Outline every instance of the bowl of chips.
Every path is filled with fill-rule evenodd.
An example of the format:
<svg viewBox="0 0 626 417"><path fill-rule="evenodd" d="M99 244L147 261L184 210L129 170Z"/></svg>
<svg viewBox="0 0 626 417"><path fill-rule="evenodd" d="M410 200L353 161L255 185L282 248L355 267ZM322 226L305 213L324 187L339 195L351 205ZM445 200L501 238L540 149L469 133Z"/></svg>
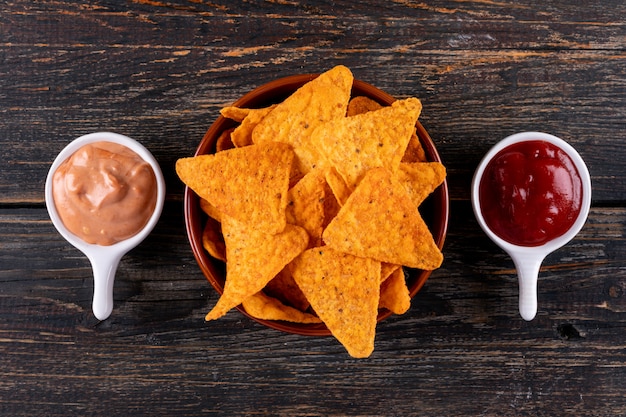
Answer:
<svg viewBox="0 0 626 417"><path fill-rule="evenodd" d="M448 193L445 170L432 139L418 120L422 104L415 98L399 100L367 83L354 78L348 69L340 65L324 73L288 76L258 87L225 108L204 135L193 157L177 160L176 173L185 184L184 209L186 228L192 251L203 274L221 297L207 316L207 320L217 319L233 308L256 321L273 329L301 335L336 337L353 357L367 357L372 351L376 324L392 315L407 312L412 299L443 260L442 250L448 225Z"/></svg>

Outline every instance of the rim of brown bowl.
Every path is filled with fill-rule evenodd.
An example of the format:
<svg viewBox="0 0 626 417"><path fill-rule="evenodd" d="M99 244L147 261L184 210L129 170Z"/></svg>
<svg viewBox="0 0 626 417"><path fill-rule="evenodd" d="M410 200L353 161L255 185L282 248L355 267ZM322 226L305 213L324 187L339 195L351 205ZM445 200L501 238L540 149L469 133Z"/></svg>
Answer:
<svg viewBox="0 0 626 417"><path fill-rule="evenodd" d="M206 278L216 291L221 295L224 289L225 269L224 263L211 257L202 246L202 233L207 217L200 209L198 196L189 188L185 186L184 203L184 212L186 229L195 259ZM249 92L233 103L233 106L254 108L262 107L281 102L297 89L320 74L301 74L281 78L267 83ZM443 248L448 226L449 208L449 201L447 181L445 181L420 205L420 213L428 226L439 249ZM261 324L274 329L295 334L311 336L330 336L330 332L324 324L308 324L259 319L249 315L241 305L235 307L244 315ZM222 131L235 127L237 123L220 115L205 133L194 155L214 153L217 139ZM389 105L395 101L394 97L365 82L354 79L351 96L365 95L384 105ZM404 267L411 299L418 293L433 271L412 269ZM428 161L441 163L441 159L430 136L419 121L416 124L417 134L424 149ZM389 317L392 313L386 309L380 309L377 319L377 323Z"/></svg>

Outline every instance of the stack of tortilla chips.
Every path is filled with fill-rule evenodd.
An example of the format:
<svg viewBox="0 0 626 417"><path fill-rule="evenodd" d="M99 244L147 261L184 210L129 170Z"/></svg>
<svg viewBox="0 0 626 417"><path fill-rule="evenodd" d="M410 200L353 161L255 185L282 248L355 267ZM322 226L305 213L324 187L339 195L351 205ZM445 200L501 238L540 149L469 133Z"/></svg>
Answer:
<svg viewBox="0 0 626 417"><path fill-rule="evenodd" d="M224 107L221 114L238 122L239 126L220 137L216 154L179 159L176 165L178 175L201 199L201 207L209 216L203 238L204 247L210 255L227 263L224 292L205 319L214 320L241 304L250 315L261 319L324 324L353 357L368 357L373 351L378 310L383 307L399 315L409 310L410 298L402 266L427 270L438 268L444 258L418 211L419 204L444 181L446 173L443 164L426 161L414 128L422 108L417 98L398 100L390 106L383 106L365 97L351 97L353 75L347 67L337 66L304 85L279 104L259 109Z"/></svg>

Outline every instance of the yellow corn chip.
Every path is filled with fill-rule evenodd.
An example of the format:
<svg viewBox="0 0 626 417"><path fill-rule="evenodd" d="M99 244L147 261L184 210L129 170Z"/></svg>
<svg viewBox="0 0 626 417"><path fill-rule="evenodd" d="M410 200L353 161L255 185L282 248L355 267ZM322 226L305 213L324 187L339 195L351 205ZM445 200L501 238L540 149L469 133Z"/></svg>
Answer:
<svg viewBox="0 0 626 417"><path fill-rule="evenodd" d="M356 96L351 99L348 105L347 114L348 117L380 109L383 106L379 103L368 97L364 96Z"/></svg>
<svg viewBox="0 0 626 417"><path fill-rule="evenodd" d="M340 343L344 346L350 355L356 358L368 357L373 351L380 290L380 263L370 259L360 258L338 252L326 247L308 249L289 265L295 280L311 303L313 309Z"/></svg>
<svg viewBox="0 0 626 417"><path fill-rule="evenodd" d="M352 116L380 109L382 105L368 97L362 96L358 96L351 99L348 105L347 116ZM402 162L426 162L427 160L424 150L415 131L414 131L410 139L402 159Z"/></svg>
<svg viewBox="0 0 626 417"><path fill-rule="evenodd" d="M318 126L329 120L345 117L347 106L350 96L353 79L352 73L344 66L337 66L332 69L323 73L300 88L273 109L255 128L252 135L253 143L263 143L269 141L283 142L292 145L297 158L294 162L294 175L300 177L321 163L319 152L315 146L310 141L311 132Z"/></svg>
<svg viewBox="0 0 626 417"><path fill-rule="evenodd" d="M301 311L307 310L310 304L298 286L293 277L289 268L286 267L266 285L263 291L268 295L279 300L284 304L295 308Z"/></svg>
<svg viewBox="0 0 626 417"><path fill-rule="evenodd" d="M176 164L176 170L181 180L200 196L212 204L219 212L232 217L252 227L271 233L277 233L284 229L286 222L285 211L287 202L290 171L294 153L288 144L274 142L270 142L262 144L231 149L214 154L179 159Z"/></svg>
<svg viewBox="0 0 626 417"><path fill-rule="evenodd" d="M399 269L403 266L400 265L387 263L383 262L382 264L381 262L381 283L383 282L398 269Z"/></svg>
<svg viewBox="0 0 626 417"><path fill-rule="evenodd" d="M234 147L233 143L231 139L231 134L233 131L233 129L228 129L221 133L216 142L216 152L220 152Z"/></svg>
<svg viewBox="0 0 626 417"><path fill-rule="evenodd" d="M302 323L322 323L319 318L311 314L303 312L283 304L278 299L268 296L261 291L245 299L242 304L247 313L254 317L265 320L278 320Z"/></svg>
<svg viewBox="0 0 626 417"><path fill-rule="evenodd" d="M418 207L444 180L446 176L446 170L442 163L435 162L419 162L415 163L401 163L400 168L396 174L396 177L401 184L404 185L415 207Z"/></svg>
<svg viewBox="0 0 626 417"><path fill-rule="evenodd" d="M419 139L417 135L416 131L414 131L410 139L404 154L401 161L409 163L416 162L426 162L427 160L425 152Z"/></svg>
<svg viewBox="0 0 626 417"><path fill-rule="evenodd" d="M303 227L309 233L310 237L309 247L319 246L321 242L321 237L324 224L324 213L325 181L320 169L314 169L307 174L293 187L289 190L286 214L288 223Z"/></svg>
<svg viewBox="0 0 626 417"><path fill-rule="evenodd" d="M221 231L221 225L215 220L209 217L203 231L202 240L203 246L211 256L222 261L226 262L226 252L224 240Z"/></svg>
<svg viewBox="0 0 626 417"><path fill-rule="evenodd" d="M330 164L334 166L345 181L349 188L355 187L364 174L370 169L376 167L384 167L393 172L397 170L421 111L421 102L414 97L394 102L391 106L383 107L378 110L328 122L321 125L314 130L311 137L311 141L318 146L319 150Z"/></svg>
<svg viewBox="0 0 626 417"><path fill-rule="evenodd" d="M242 122L250 113L253 109L245 108L241 108L233 106L226 106L220 110L221 115L227 118L238 122Z"/></svg>
<svg viewBox="0 0 626 417"><path fill-rule="evenodd" d="M215 219L217 222L221 222L221 215L219 211L210 203L206 200L202 198L200 198L200 207L203 212L213 219Z"/></svg>
<svg viewBox="0 0 626 417"><path fill-rule="evenodd" d="M348 186L343 178L337 171L335 167L331 166L325 169L325 178L327 183L340 206L343 206L352 192L353 190Z"/></svg>
<svg viewBox="0 0 626 417"><path fill-rule="evenodd" d="M409 290L406 284L406 281L403 269L399 268L394 271L381 285L379 307L388 309L395 314L404 314L410 307L411 300Z"/></svg>
<svg viewBox="0 0 626 417"><path fill-rule="evenodd" d="M337 214L340 210L341 206L334 195L332 190L327 182L325 185L324 212L324 218L323 229L325 229L332 220Z"/></svg>
<svg viewBox="0 0 626 417"><path fill-rule="evenodd" d="M333 221L328 225L323 234L323 241L333 249L361 257L371 258L384 262L428 270L438 268L443 260L442 254L436 245L429 230L421 218L418 211L411 201L404 187L392 178L391 172L383 168L374 168L368 172Z"/></svg>
<svg viewBox="0 0 626 417"><path fill-rule="evenodd" d="M260 122L276 105L271 106L259 109L246 109L247 113L241 121L240 125L235 128L231 135L232 143L237 147L249 146L253 143L252 138L252 133L254 129ZM240 116L240 113L235 115Z"/></svg>
<svg viewBox="0 0 626 417"><path fill-rule="evenodd" d="M273 235L269 235L256 229L252 229L225 215L222 222L222 230L226 246L227 270L224 291L214 308L206 315L206 320L217 319L252 295L257 293L290 262L303 251L305 250L308 244L308 234L304 229L293 225L287 225L283 232Z"/></svg>

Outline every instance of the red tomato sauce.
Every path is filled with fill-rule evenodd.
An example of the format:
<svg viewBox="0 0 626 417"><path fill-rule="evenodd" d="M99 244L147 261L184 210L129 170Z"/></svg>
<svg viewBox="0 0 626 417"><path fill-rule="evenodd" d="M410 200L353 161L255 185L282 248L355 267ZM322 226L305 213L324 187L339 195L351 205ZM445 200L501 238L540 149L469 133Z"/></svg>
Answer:
<svg viewBox="0 0 626 417"><path fill-rule="evenodd" d="M520 246L540 246L564 234L572 227L580 212L582 201L582 182L575 164L563 150L549 142L538 140L531 140L511 145L500 151L489 163L484 172L479 185L479 199L483 217L488 226L494 233L507 242Z"/></svg>

